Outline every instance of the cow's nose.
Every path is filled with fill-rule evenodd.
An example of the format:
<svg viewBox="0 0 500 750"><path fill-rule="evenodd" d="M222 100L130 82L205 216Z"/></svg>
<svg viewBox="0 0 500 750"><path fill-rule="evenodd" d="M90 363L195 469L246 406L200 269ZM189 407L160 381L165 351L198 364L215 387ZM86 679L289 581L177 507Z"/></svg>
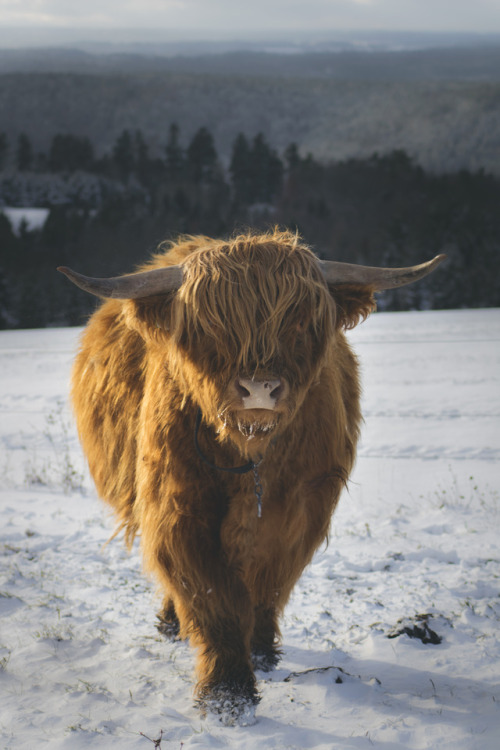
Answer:
<svg viewBox="0 0 500 750"><path fill-rule="evenodd" d="M278 402L284 391L284 382L281 378L275 379L253 379L238 377L235 382L237 392L241 398L245 409L252 409L256 408L269 409L274 409Z"/></svg>

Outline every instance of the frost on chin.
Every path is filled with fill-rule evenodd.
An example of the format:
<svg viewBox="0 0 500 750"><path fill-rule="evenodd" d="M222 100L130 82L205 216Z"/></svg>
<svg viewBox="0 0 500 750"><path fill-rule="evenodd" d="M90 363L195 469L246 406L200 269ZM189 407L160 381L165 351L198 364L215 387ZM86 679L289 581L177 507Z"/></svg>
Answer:
<svg viewBox="0 0 500 750"><path fill-rule="evenodd" d="M245 727L254 725L257 721L255 714L258 700L254 698L244 697L236 697L228 692L221 690L211 694L211 696L200 699L197 703L203 714L206 719L210 717L216 718L219 723L227 727L238 726Z"/></svg>
<svg viewBox="0 0 500 750"><path fill-rule="evenodd" d="M248 441L256 437L263 437L275 429L277 422L273 422L262 424L255 422L248 423L242 420L238 420L238 428L240 432Z"/></svg>

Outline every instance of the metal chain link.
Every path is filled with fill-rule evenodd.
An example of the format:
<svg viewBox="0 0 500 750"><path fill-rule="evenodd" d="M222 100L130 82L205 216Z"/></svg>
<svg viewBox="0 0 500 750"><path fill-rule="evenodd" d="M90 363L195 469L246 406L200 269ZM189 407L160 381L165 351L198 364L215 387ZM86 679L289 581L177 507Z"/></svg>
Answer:
<svg viewBox="0 0 500 750"><path fill-rule="evenodd" d="M258 518L262 518L262 502L263 492L264 492L260 477L258 472L258 468L261 462L257 463L259 464L254 464L252 468L253 473L254 477L254 489L255 495L257 499L257 514Z"/></svg>

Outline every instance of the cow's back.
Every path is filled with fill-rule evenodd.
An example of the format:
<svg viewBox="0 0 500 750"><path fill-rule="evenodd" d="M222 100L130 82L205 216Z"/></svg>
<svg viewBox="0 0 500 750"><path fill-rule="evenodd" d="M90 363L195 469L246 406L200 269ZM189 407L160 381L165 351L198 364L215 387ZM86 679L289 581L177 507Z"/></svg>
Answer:
<svg viewBox="0 0 500 750"><path fill-rule="evenodd" d="M79 435L98 491L101 497L112 505L125 531L128 542L132 540L136 530L132 517L132 509L135 497L135 475L137 420L143 393L143 376L144 342L138 333L126 326L122 316L122 302L108 301L92 316L82 336L81 345L72 373L72 399Z"/></svg>

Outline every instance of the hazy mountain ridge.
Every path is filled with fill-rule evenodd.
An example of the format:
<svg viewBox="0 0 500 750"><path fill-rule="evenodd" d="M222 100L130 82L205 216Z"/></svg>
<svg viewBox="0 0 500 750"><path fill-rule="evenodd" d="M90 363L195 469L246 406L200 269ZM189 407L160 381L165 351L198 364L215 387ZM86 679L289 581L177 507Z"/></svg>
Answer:
<svg viewBox="0 0 500 750"><path fill-rule="evenodd" d="M169 47L149 45L116 45L90 46L0 49L0 73L25 72L94 73L98 74L164 72L219 75L300 77L352 80L469 80L500 81L500 43L473 44L456 47L432 47L424 49L407 48L399 50L388 49L360 51L349 45L336 50L318 48L312 51L292 44L287 48L276 47L260 49L245 48L220 50L221 44L207 50L204 45L180 46L181 52L168 53Z"/></svg>
<svg viewBox="0 0 500 750"><path fill-rule="evenodd" d="M295 28L248 30L197 28L192 26L189 30L177 28L153 27L140 27L48 26L3 26L0 30L0 47L5 48L77 47L92 52L120 51L156 53L174 55L213 53L240 50L266 51L271 49L286 52L292 49L300 52L317 51L362 50L366 51L466 47L500 43L500 33L489 31L423 31L387 29L301 29Z"/></svg>

